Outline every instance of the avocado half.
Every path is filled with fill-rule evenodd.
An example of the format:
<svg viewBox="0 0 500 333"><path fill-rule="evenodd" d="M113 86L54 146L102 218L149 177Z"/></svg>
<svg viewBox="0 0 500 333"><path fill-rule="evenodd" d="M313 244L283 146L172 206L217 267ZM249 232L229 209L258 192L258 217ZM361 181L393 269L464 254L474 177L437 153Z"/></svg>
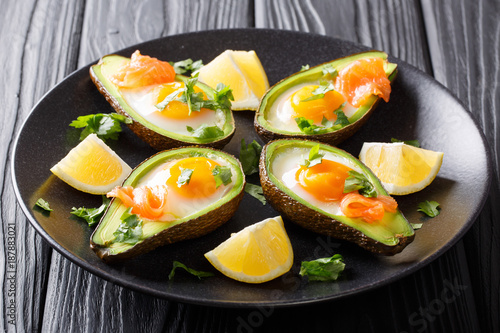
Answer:
<svg viewBox="0 0 500 333"><path fill-rule="evenodd" d="M290 131L276 128L267 120L272 106L281 95L294 86L306 83L317 84L321 80L327 78L323 72L325 68L340 70L352 62L360 59L369 58L380 58L387 60L388 54L378 51L369 51L351 55L318 65L307 70L298 72L280 81L271 87L262 98L254 119L254 127L259 136L266 142L271 140L300 137L306 139L315 140L333 145L337 145L355 133L368 119L379 102L381 98L374 95L370 97L366 103L358 108L348 119L350 124L342 126L336 125L329 129L325 129L321 134L306 134L298 130L294 129ZM384 65L385 72L388 78L392 83L397 75L397 65L386 61Z"/></svg>
<svg viewBox="0 0 500 333"><path fill-rule="evenodd" d="M100 258L108 262L126 259L151 251L156 247L184 240L197 238L211 232L229 220L235 213L244 194L245 178L240 162L233 156L221 151L209 148L195 147L184 147L160 152L147 159L135 168L124 182L123 186L136 186L142 178L148 176L155 168L173 160L198 156L203 156L211 159L224 161L231 169L232 175L232 188L220 199L206 207L189 215L170 222L143 220L142 235L137 243L133 244L114 242L115 237L113 234L121 224L121 215L129 209L118 198L113 198L101 220L91 236L90 246Z"/></svg>
<svg viewBox="0 0 500 333"><path fill-rule="evenodd" d="M97 64L90 67L90 77L100 92L117 112L131 119L132 123L127 125L137 136L154 148L158 150L162 150L191 145L196 145L221 149L229 142L234 134L235 128L235 123L231 110L220 110L224 113L225 121L222 129L224 133L221 137L206 139L200 139L190 136L168 131L147 120L136 111L126 102L117 86L110 81L107 77L118 71L121 66L131 59L117 55L108 55L101 58ZM205 93L208 98L213 99L215 93L213 89L205 84L199 82L195 85ZM176 75L175 81L186 83L189 78L181 75Z"/></svg>
<svg viewBox="0 0 500 333"><path fill-rule="evenodd" d="M263 149L260 157L259 168L261 183L264 195L271 206L290 220L307 229L317 233L352 242L369 251L387 255L393 255L402 251L415 238L414 230L400 211L394 213L386 212L382 220L371 223L366 222L360 218L351 218L341 215L332 215L317 207L303 199L286 186L282 180L274 174L273 160L278 156L285 156L295 150L305 148L309 149L316 146L319 142L298 139L292 140L284 140L270 141ZM377 177L363 163L347 152L332 146L320 143L320 151L327 152L346 160L364 175L374 186L379 195L388 195Z"/></svg>

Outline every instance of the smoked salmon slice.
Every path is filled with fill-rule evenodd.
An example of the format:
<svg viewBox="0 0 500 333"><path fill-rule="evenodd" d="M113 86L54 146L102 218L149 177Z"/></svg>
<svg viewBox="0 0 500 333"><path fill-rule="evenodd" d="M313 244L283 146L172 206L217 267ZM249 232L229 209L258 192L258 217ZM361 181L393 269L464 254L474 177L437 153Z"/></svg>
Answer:
<svg viewBox="0 0 500 333"><path fill-rule="evenodd" d="M367 222L371 223L382 219L386 211L391 212L396 212L398 204L392 197L380 195L376 198L368 198L356 192L352 192L345 195L340 202L341 209L345 216L352 218L362 217Z"/></svg>
<svg viewBox="0 0 500 333"><path fill-rule="evenodd" d="M155 58L145 55L141 55L140 51L138 50L132 54L130 62L128 62L119 69L118 73L114 74L110 79L114 84L122 88L134 88L163 83L173 82L176 74L174 68L168 62L159 60Z"/></svg>
<svg viewBox="0 0 500 333"><path fill-rule="evenodd" d="M390 80L387 77L384 68L384 60L380 58L368 58L364 59L360 59L351 63L339 71L335 83L335 89L341 93L352 106L359 107L365 103L370 96L376 95L384 99L385 103L389 101L391 90Z"/></svg>
<svg viewBox="0 0 500 333"><path fill-rule="evenodd" d="M107 193L107 197L118 197L126 207L132 207L132 213L151 220L167 220L172 216L166 212L167 204L167 187L164 185L158 185L154 186L142 186L135 188L131 186L124 186L126 187L117 186L111 191Z"/></svg>

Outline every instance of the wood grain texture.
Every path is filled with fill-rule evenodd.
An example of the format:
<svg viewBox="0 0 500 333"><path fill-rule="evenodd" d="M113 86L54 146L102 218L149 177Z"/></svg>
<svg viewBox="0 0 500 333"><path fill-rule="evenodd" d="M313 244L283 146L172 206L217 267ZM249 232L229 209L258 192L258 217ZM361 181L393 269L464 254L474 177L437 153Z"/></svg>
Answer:
<svg viewBox="0 0 500 333"><path fill-rule="evenodd" d="M472 280L478 308L479 321L484 332L500 332L500 323L497 316L500 311L500 236L500 226L493 221L500 221L500 208L498 204L500 197L499 169L500 163L499 113L500 99L500 68L499 64L500 50L500 3L496 1L462 2L458 5L452 1L443 1L437 2L425 0L421 3L426 20L426 27L429 37L430 53L436 79L449 88L469 109L484 132L490 148L494 173L489 197L479 218L465 238L467 257L472 274Z"/></svg>

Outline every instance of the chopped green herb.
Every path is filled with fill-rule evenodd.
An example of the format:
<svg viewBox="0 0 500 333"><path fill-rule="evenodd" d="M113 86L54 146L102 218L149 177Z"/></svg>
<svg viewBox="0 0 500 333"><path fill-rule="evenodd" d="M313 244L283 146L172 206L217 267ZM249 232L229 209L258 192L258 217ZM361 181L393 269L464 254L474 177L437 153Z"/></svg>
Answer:
<svg viewBox="0 0 500 333"><path fill-rule="evenodd" d="M129 124L133 123L131 119L122 115L115 113L105 114L100 113L96 114L91 114L83 116L79 116L76 120L72 121L69 126L77 128L83 128L83 129L80 135L80 140L84 140L89 134L95 133L101 140L111 139L115 140L118 139L119 134L122 130L121 123Z"/></svg>
<svg viewBox="0 0 500 333"><path fill-rule="evenodd" d="M338 75L338 71L330 64L323 66L322 72L324 76L329 75L331 75L332 78L334 78Z"/></svg>
<svg viewBox="0 0 500 333"><path fill-rule="evenodd" d="M343 258L340 254L336 254L329 258L322 258L311 261L302 261L299 274L303 276L307 276L310 281L332 281L337 279L342 271L344 271L345 267L345 263L343 262Z"/></svg>
<svg viewBox="0 0 500 333"><path fill-rule="evenodd" d="M102 196L102 205L97 208L89 208L81 207L77 208L73 207L70 213L76 216L85 220L88 224L91 227L97 224L100 220L109 204L110 200L106 196Z"/></svg>
<svg viewBox="0 0 500 333"><path fill-rule="evenodd" d="M327 92L335 90L334 89L334 87L332 83L328 81L321 81L319 87L315 89L312 93L313 96L307 98L303 100L300 101L302 102L306 102L323 98Z"/></svg>
<svg viewBox="0 0 500 333"><path fill-rule="evenodd" d="M304 71L310 69L310 65L308 64L304 65L303 66L302 64L301 69L300 71Z"/></svg>
<svg viewBox="0 0 500 333"><path fill-rule="evenodd" d="M234 97L232 91L232 90L229 86L225 86L223 83L219 83L216 88L215 90L215 94L214 98L215 106L212 108L205 106L207 108L214 110L219 109L217 108L224 110L229 110L231 107L231 101L234 101Z"/></svg>
<svg viewBox="0 0 500 333"><path fill-rule="evenodd" d="M426 201L420 203L419 202L417 211L418 211L422 212L428 216L433 218L440 214L440 207L439 209L440 204L438 202L434 201L430 201L426 200Z"/></svg>
<svg viewBox="0 0 500 333"><path fill-rule="evenodd" d="M254 140L250 144L246 145L244 137L241 142L239 158L241 162L243 170L246 175L250 175L259 172L259 160L262 149L262 146Z"/></svg>
<svg viewBox="0 0 500 333"><path fill-rule="evenodd" d="M305 117L296 117L298 118L294 118L301 132L308 134L320 134L325 132L327 130L324 127L315 125L313 120L306 119Z"/></svg>
<svg viewBox="0 0 500 333"><path fill-rule="evenodd" d="M217 165L212 171L212 175L213 175L216 182L216 188L223 184L226 185L230 184L232 180L232 175L231 168L228 166L223 166Z"/></svg>
<svg viewBox="0 0 500 333"><path fill-rule="evenodd" d="M366 197L377 197L377 193L372 183L367 179L365 175L353 170L349 170L349 175L346 179L344 185L344 193L352 192L358 190L360 194Z"/></svg>
<svg viewBox="0 0 500 333"><path fill-rule="evenodd" d="M185 88L181 88L176 90L167 96L166 96L164 100L158 104L155 105L155 107L159 109L161 111L163 111L168 104L173 101L177 99L179 94L183 93L185 90Z"/></svg>
<svg viewBox="0 0 500 333"><path fill-rule="evenodd" d="M54 210L50 208L49 203L42 198L40 198L36 201L35 206L36 206L48 212L50 212Z"/></svg>
<svg viewBox="0 0 500 333"><path fill-rule="evenodd" d="M142 237L143 232L142 227L143 223L137 215L131 213L132 208L129 208L122 214L121 219L122 221L117 229L113 234L116 238L111 243L119 243L136 244Z"/></svg>
<svg viewBox="0 0 500 333"><path fill-rule="evenodd" d="M261 186L252 184L250 183L246 183L245 186L244 191L252 196L258 200L264 205L266 205L266 200L263 194L263 191Z"/></svg>
<svg viewBox="0 0 500 333"><path fill-rule="evenodd" d="M193 173L194 169L184 168L180 167L181 172L178 178L177 182L177 186L179 187L189 184L191 177Z"/></svg>
<svg viewBox="0 0 500 333"><path fill-rule="evenodd" d="M418 230L418 229L422 228L423 224L424 223L411 223L411 225L414 230Z"/></svg>
<svg viewBox="0 0 500 333"><path fill-rule="evenodd" d="M343 109L346 103L344 102L338 109L333 112L337 117L336 121L335 121L334 125L341 125L342 127L345 126L349 125L350 123L347 117L343 111Z"/></svg>
<svg viewBox="0 0 500 333"><path fill-rule="evenodd" d="M170 62L170 63L174 68L176 74L184 74L188 72L195 74L202 66L203 68L203 64L202 60L193 61L193 60L189 58L187 59L175 62Z"/></svg>
<svg viewBox="0 0 500 333"><path fill-rule="evenodd" d="M173 267L168 277L170 281L171 280L173 279L175 274L175 270L178 268L182 268L183 269L189 273L197 277L200 279L204 277L209 277L214 276L214 274L210 272L200 271L189 268L185 265L180 262L176 261L173 262Z"/></svg>
<svg viewBox="0 0 500 333"><path fill-rule="evenodd" d="M320 145L318 144L311 148L311 149L309 153L308 159L306 159L302 165L306 166L308 168L312 167L315 165L322 163L322 159L324 155L325 154L319 153Z"/></svg>
<svg viewBox="0 0 500 333"><path fill-rule="evenodd" d="M410 145L415 147L420 148L420 144L418 140L410 140L404 141L393 138L391 138L391 142L393 143L398 142L403 142L405 144Z"/></svg>
<svg viewBox="0 0 500 333"><path fill-rule="evenodd" d="M201 140L206 139L211 139L223 136L224 135L224 131L217 126L216 125L212 126L205 124L200 125L195 131L192 127L188 126L187 127L188 132L190 132L192 136L196 138Z"/></svg>

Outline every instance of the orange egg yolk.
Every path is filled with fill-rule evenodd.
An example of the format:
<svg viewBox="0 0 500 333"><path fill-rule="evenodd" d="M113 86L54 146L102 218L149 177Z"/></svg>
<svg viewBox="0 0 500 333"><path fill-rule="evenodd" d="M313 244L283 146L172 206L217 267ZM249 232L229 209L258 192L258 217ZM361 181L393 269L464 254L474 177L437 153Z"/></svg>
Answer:
<svg viewBox="0 0 500 333"><path fill-rule="evenodd" d="M297 171L295 177L300 186L317 199L321 201L327 202L340 200L343 196L344 184L347 177L349 176L348 171L352 170L352 169L342 164L329 160L323 159L321 163L308 168L302 165Z"/></svg>
<svg viewBox="0 0 500 333"><path fill-rule="evenodd" d="M171 119L190 119L198 117L207 112L212 112L214 111L205 108L201 108L200 111L193 111L189 115L189 109L187 104L179 101L171 101L163 110L159 112L162 116ZM160 103L168 96L173 93L177 90L185 87L185 84L182 82L170 82L158 86L154 88L153 95L153 102L155 105ZM195 92L203 92L199 88L195 86L194 88ZM203 93L204 99L206 99L206 95ZM181 93L180 94L176 97L180 97Z"/></svg>
<svg viewBox="0 0 500 333"><path fill-rule="evenodd" d="M320 123L324 117L330 121L336 120L336 116L333 112L339 108L344 101L343 95L336 91L329 91L325 93L323 98L315 99L307 101L305 100L313 96L312 92L318 88L318 85L308 85L303 87L294 93L291 98L291 104L294 111L294 117L304 117L312 120L316 123Z"/></svg>
<svg viewBox="0 0 500 333"><path fill-rule="evenodd" d="M170 176L167 181L168 187L172 189L182 196L188 198L204 198L213 194L216 190L216 183L211 171L219 164L213 160L203 157L192 157L183 159L175 163L170 169ZM189 169L193 170L189 183L181 185L178 185L178 179L183 169Z"/></svg>

